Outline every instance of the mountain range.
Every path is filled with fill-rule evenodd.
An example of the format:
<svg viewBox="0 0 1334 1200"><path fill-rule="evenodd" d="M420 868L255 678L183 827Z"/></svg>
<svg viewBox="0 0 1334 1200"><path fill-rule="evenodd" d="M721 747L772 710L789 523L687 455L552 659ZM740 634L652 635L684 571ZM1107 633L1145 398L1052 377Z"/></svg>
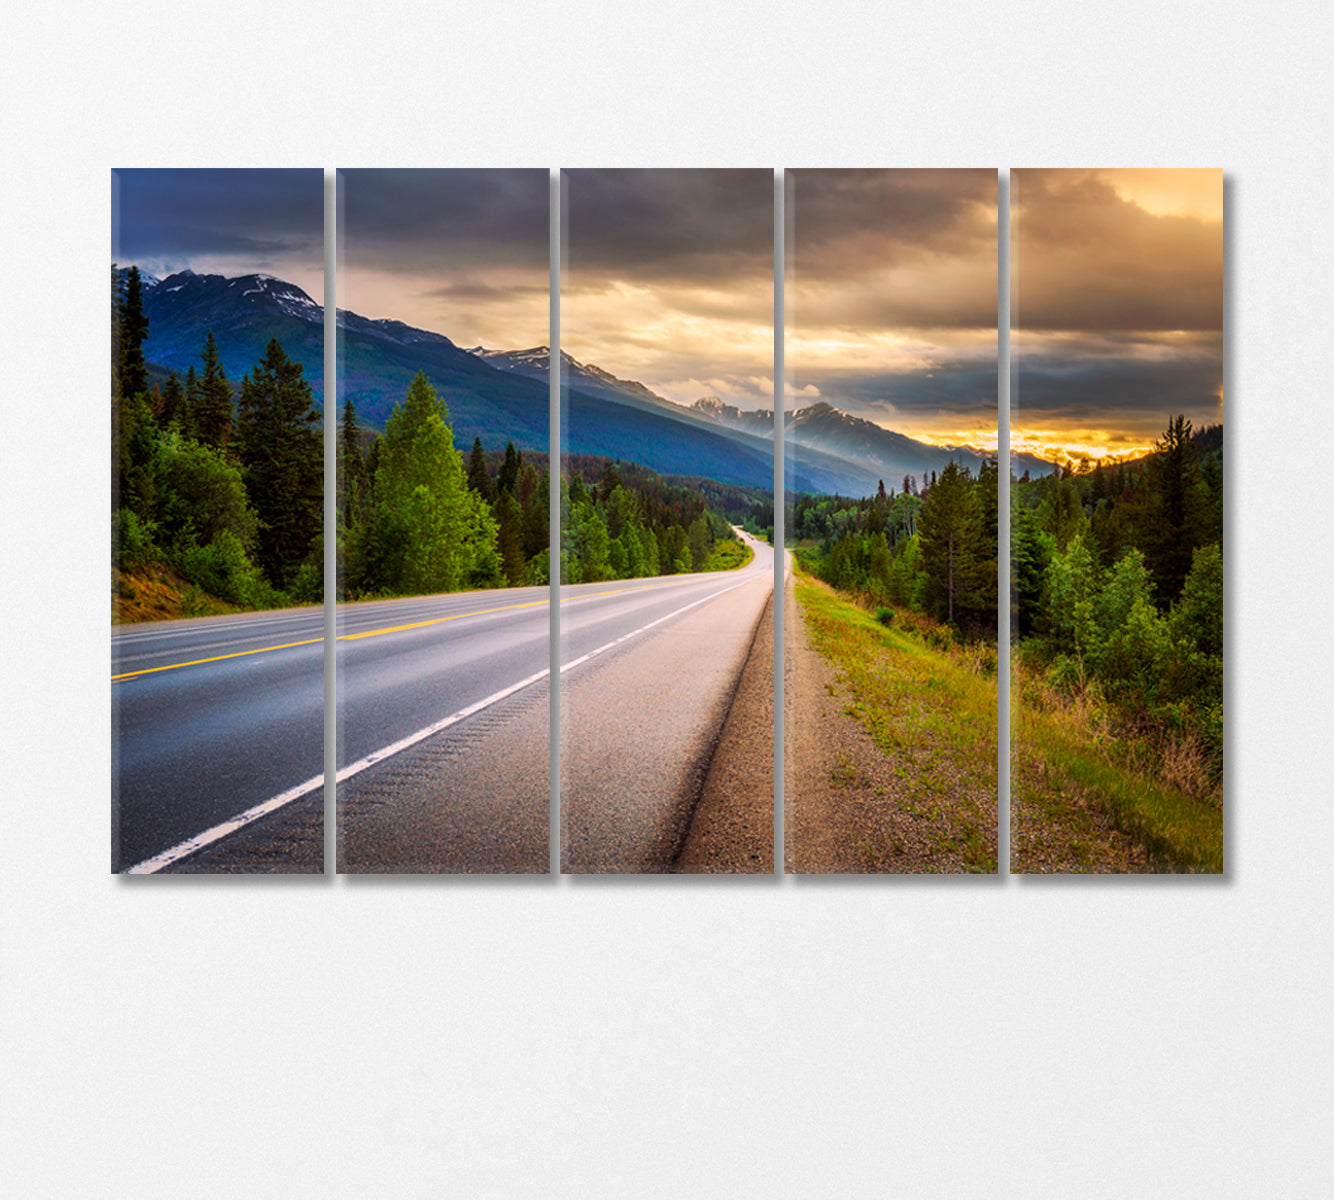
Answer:
<svg viewBox="0 0 1334 1200"><path fill-rule="evenodd" d="M511 351L459 347L446 336L388 319L371 319L339 309L339 365L344 398L353 401L360 423L380 430L418 371L424 372L448 407L457 446L465 452L479 436L486 449L500 449L510 440L521 450L549 449L548 347ZM687 407L660 396L640 382L624 379L561 352L563 450L637 462L663 474L700 476L765 491L773 486L773 411L745 411L708 396ZM159 280L141 272L144 311L150 324L144 351L159 381L170 369L184 375L212 330L227 375L235 386L262 356L269 338L277 338L291 359L301 362L319 403L323 397L323 307L296 285L261 273L232 278L184 271ZM908 473L920 480L952 459L976 471L984 452L923 444L821 402L785 415L787 443L786 485L792 490L864 495L874 493L880 481L896 489ZM1053 465L1025 456L1014 468L1042 475Z"/></svg>

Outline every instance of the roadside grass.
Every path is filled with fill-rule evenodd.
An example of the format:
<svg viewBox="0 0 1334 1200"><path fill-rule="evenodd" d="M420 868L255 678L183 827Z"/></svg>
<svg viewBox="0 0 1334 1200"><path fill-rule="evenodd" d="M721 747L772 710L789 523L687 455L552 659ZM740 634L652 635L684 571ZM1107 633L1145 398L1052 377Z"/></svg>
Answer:
<svg viewBox="0 0 1334 1200"><path fill-rule="evenodd" d="M1134 750L1111 735L1106 714L1098 705L1058 694L1016 662L1011 692L1011 717L1015 751L1012 766L1012 809L1023 810L1052 827L1065 830L1069 852L1077 863L1088 864L1092 834L1076 810L1082 800L1105 812L1113 825L1143 847L1153 869L1214 873L1223 871L1223 827L1221 805L1210 797L1191 794L1133 767ZM1012 871L1043 870L1016 841Z"/></svg>
<svg viewBox="0 0 1334 1200"><path fill-rule="evenodd" d="M990 671L974 654L941 652L923 643L916 629L886 628L875 616L796 566L794 586L813 647L841 673L850 693L843 712L859 720L888 759L899 790L898 809L918 824L934 855L959 855L967 872L995 873L996 851L981 831L995 829L997 784L997 691L993 660ZM861 847L868 865L889 861L903 853L903 841L897 838L881 852ZM849 786L854 781L850 765L841 760L831 774L831 784Z"/></svg>
<svg viewBox="0 0 1334 1200"><path fill-rule="evenodd" d="M974 760L994 777L997 748L997 690L994 676L973 665L972 656L946 654L922 644L913 634L882 626L873 615L801 572L796 581L797 598L806 609L808 629L817 648L845 674L855 696L848 710L863 721L878 746L887 753L900 752L911 761L920 754L940 758L941 744Z"/></svg>
<svg viewBox="0 0 1334 1200"><path fill-rule="evenodd" d="M716 542L712 553L706 562L704 569L708 571L718 571L734 569L744 566L754 558L754 552L750 547L735 539L726 539Z"/></svg>

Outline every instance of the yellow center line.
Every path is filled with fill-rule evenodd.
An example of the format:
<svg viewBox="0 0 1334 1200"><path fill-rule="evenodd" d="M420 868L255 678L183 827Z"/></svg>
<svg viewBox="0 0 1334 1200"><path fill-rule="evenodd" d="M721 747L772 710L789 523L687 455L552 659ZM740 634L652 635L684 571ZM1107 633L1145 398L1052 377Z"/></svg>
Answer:
<svg viewBox="0 0 1334 1200"><path fill-rule="evenodd" d="M377 629L338 636L337 641L350 641L427 627L455 620L544 605L549 602L545 600L525 602ZM323 643L324 637L262 647L205 658L142 669L111 676L112 682L154 673L274 651ZM663 585L655 583L643 585L638 588L621 588L578 597L562 597L559 603L575 600L598 598Z"/></svg>
<svg viewBox="0 0 1334 1200"><path fill-rule="evenodd" d="M427 627L454 620L506 611L540 606L546 604L547 600L518 603L499 607L426 620L352 634L340 635L337 640L354 640L398 632Z"/></svg>

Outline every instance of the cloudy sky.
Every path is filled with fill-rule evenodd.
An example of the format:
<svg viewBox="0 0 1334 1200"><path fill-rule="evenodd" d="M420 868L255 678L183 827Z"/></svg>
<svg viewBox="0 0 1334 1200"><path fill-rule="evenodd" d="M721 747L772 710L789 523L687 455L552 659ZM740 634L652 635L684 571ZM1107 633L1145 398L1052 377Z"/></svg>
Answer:
<svg viewBox="0 0 1334 1200"><path fill-rule="evenodd" d="M1132 453L1150 446L1171 415L1183 411L1197 426L1222 420L1222 182L1219 170L1012 170L1013 445L1045 453ZM926 441L995 446L997 181L995 170L801 170L788 171L787 346L791 406L821 400ZM773 406L773 190L770 170L606 170L566 172L561 342L568 352L685 404L710 393L746 409ZM446 335L464 347L527 348L548 341L548 172L539 170L356 170L340 172L339 303L367 317L393 317ZM156 170L113 173L113 258L164 275L184 267L227 274L263 271L291 280L319 299L323 288L323 190L321 170Z"/></svg>
<svg viewBox="0 0 1334 1200"><path fill-rule="evenodd" d="M113 170L112 259L124 265L134 264L160 278L183 269L226 275L264 272L296 283L319 301L323 290L323 171L319 169L270 170L218 169Z"/></svg>
<svg viewBox="0 0 1334 1200"><path fill-rule="evenodd" d="M546 344L549 339L549 172L545 169L442 169L392 170L368 169L339 171L339 305L371 318L391 318L444 335L465 348L521 349Z"/></svg>
<svg viewBox="0 0 1334 1200"><path fill-rule="evenodd" d="M581 361L591 361L621 377L636 379L668 398L685 405L710 394L747 409L773 406L773 174L771 170L589 170L566 171L563 193L562 347Z"/></svg>
<svg viewBox="0 0 1334 1200"><path fill-rule="evenodd" d="M993 169L794 170L787 173L788 256L787 260L786 355L795 406L817 399L927 442L995 447L997 435L997 172Z"/></svg>
<svg viewBox="0 0 1334 1200"><path fill-rule="evenodd" d="M1223 188L1220 170L1183 169L1012 170L1011 174L1013 367L1011 444L1017 448L1091 455L1139 453L1152 446L1172 415L1183 413L1197 428L1223 421Z"/></svg>

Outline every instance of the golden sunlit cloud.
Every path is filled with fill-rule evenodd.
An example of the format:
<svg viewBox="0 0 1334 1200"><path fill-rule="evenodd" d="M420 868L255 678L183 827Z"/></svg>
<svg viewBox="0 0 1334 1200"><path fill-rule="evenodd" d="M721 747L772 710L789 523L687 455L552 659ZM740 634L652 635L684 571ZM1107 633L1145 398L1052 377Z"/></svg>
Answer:
<svg viewBox="0 0 1334 1200"><path fill-rule="evenodd" d="M393 319L445 336L464 349L478 345L502 349L521 349L546 344L550 335L548 273L514 269L498 270L488 277L484 286L468 286L465 280L455 280L452 288L442 288L439 274L406 274L400 270L379 270L351 265L340 272L338 306L371 319Z"/></svg>
<svg viewBox="0 0 1334 1200"><path fill-rule="evenodd" d="M740 407L755 408L766 393L748 380L768 379L767 394L772 397L773 333L771 322L754 319L753 306L740 301L731 315L713 292L701 312L698 306L700 291L690 288L636 286L620 279L597 284L573 282L562 294L562 347L582 362L591 362L618 376L636 380L669 399L687 406L703 395L713 394Z"/></svg>
<svg viewBox="0 0 1334 1200"><path fill-rule="evenodd" d="M1155 215L1185 216L1212 222L1222 221L1224 201L1222 171L1217 169L1161 168L1104 169L1098 173L1108 180L1119 195Z"/></svg>

